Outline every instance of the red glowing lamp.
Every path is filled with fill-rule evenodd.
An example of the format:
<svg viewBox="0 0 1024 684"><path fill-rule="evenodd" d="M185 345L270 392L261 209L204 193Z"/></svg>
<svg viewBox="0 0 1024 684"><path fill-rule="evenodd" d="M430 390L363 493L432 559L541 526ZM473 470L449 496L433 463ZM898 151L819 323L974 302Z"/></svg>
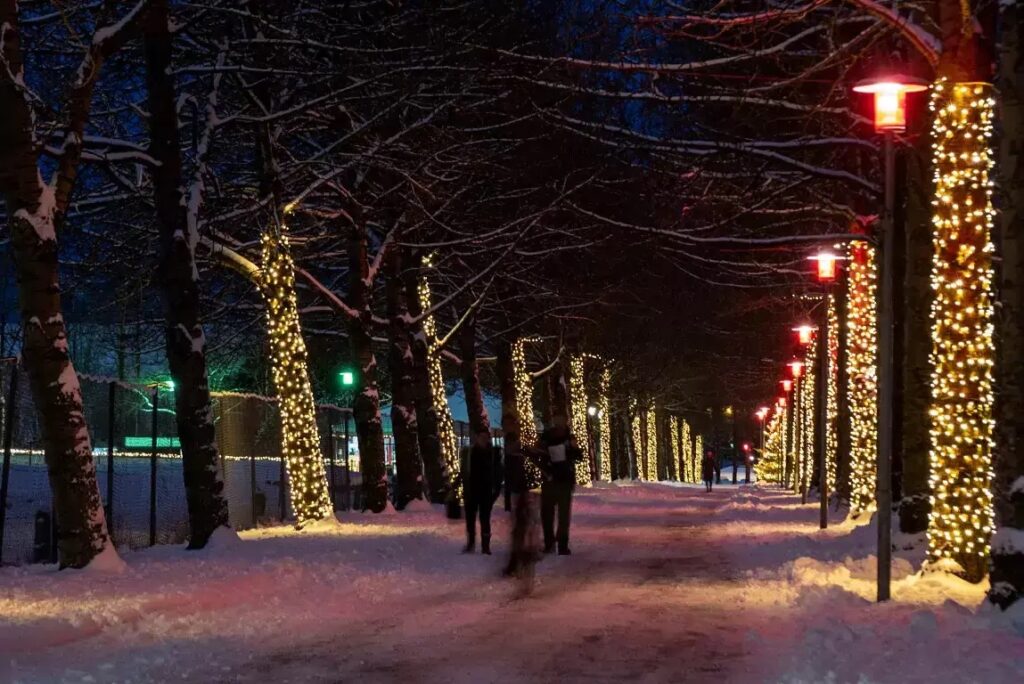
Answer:
<svg viewBox="0 0 1024 684"><path fill-rule="evenodd" d="M825 283L833 282L836 278L836 273L837 269L836 264L839 258L833 252L825 251L808 258L817 263L817 276L819 281Z"/></svg>
<svg viewBox="0 0 1024 684"><path fill-rule="evenodd" d="M769 407L765 406L761 406L755 415L762 421L764 421L770 411Z"/></svg>
<svg viewBox="0 0 1024 684"><path fill-rule="evenodd" d="M781 397L779 397L778 402L779 407L781 408L785 408L787 404L787 401L785 396Z"/></svg>
<svg viewBox="0 0 1024 684"><path fill-rule="evenodd" d="M817 327L809 324L802 324L791 329L798 334L799 342L804 345L810 344L813 338L813 334L817 329Z"/></svg>
<svg viewBox="0 0 1024 684"><path fill-rule="evenodd" d="M799 360L792 360L788 365L790 368L792 376L794 380L798 379L801 377L804 364Z"/></svg>
<svg viewBox="0 0 1024 684"><path fill-rule="evenodd" d="M872 94L874 96L875 112L874 124L876 131L881 132L885 131L902 132L906 130L906 94L927 90L927 83L920 79L903 75L894 75L888 77L869 79L858 83L852 88L855 92Z"/></svg>
<svg viewBox="0 0 1024 684"><path fill-rule="evenodd" d="M783 388L784 392L789 393L792 389L793 381L790 379L784 379L779 382Z"/></svg>

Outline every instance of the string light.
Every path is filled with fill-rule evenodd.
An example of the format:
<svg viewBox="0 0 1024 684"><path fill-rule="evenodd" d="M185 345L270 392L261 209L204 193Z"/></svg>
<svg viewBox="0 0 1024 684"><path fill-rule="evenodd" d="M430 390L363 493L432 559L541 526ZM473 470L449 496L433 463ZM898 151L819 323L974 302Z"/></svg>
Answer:
<svg viewBox="0 0 1024 684"><path fill-rule="evenodd" d="M308 372L308 353L302 336L295 289L294 266L283 225L280 232L268 231L261 238L261 267L259 283L266 310L272 377L279 398L282 432L282 443L289 486L290 501L299 527L313 521L324 519L333 515L316 420L316 410Z"/></svg>
<svg viewBox="0 0 1024 684"><path fill-rule="evenodd" d="M694 469L695 459L693 458L694 450L690 425L684 418L681 422L683 453L683 472L680 479L684 482L696 482L694 474Z"/></svg>
<svg viewBox="0 0 1024 684"><path fill-rule="evenodd" d="M802 491L807 491L813 465L813 443L817 420L817 413L815 409L815 396L816 378L818 370L817 363L817 345L811 345L807 350L807 354L804 366L804 372L798 383L800 395L800 438L798 446L799 452L798 461L800 465L800 485Z"/></svg>
<svg viewBox="0 0 1024 684"><path fill-rule="evenodd" d="M601 372L599 381L598 396L596 404L598 411L600 466L600 479L604 481L611 481L611 422L609 392L611 379L609 370L605 367Z"/></svg>
<svg viewBox="0 0 1024 684"><path fill-rule="evenodd" d="M994 424L992 417L993 317L992 288L993 273L991 232L994 219L990 173L993 163L990 147L995 103L991 84L939 82L934 86L931 101L935 194L933 202L932 320L930 460L931 508L928 536L931 560L953 559L964 569L967 580L980 581L985 575L993 518L991 455Z"/></svg>
<svg viewBox="0 0 1024 684"><path fill-rule="evenodd" d="M533 408L533 379L527 368L525 350L525 344L534 340L519 338L512 346L512 363L515 382L517 411L520 417L520 443L525 446L532 446L536 444L538 437ZM532 486L539 486L542 479L540 468L527 458L525 465L527 479Z"/></svg>
<svg viewBox="0 0 1024 684"><path fill-rule="evenodd" d="M669 416L669 437L670 443L668 453L671 460L670 472L679 468L680 460L679 443L680 431L677 417ZM682 481L683 476L680 471L677 475L678 480Z"/></svg>
<svg viewBox="0 0 1024 684"><path fill-rule="evenodd" d="M857 242L852 246L848 272L849 290L847 321L848 336L847 377L850 414L850 470L851 514L856 515L874 509L877 455L877 345L876 300L877 275L875 249L864 242Z"/></svg>
<svg viewBox="0 0 1024 684"><path fill-rule="evenodd" d="M835 295L829 294L827 305L828 341L828 359L829 369L827 391L827 400L826 467L828 484L827 491L835 491L838 442L837 430L838 426L839 338L839 319Z"/></svg>
<svg viewBox="0 0 1024 684"><path fill-rule="evenodd" d="M427 361L432 403L437 415L438 434L449 486L454 486L460 471L459 451L453 421L448 404L441 360L441 353L436 334L436 322L432 314L424 318L423 329L427 344L428 352ZM432 304L432 296L429 282L425 276L418 282L418 294L421 311L430 311ZM432 268L432 259L428 256L423 261L423 267Z"/></svg>
<svg viewBox="0 0 1024 684"><path fill-rule="evenodd" d="M588 404L585 383L583 355L575 355L570 358L568 387L571 412L571 430L577 441L579 447L584 455L589 454L589 436L587 428L588 416L587 412ZM591 480L589 459L585 458L576 462L575 469L576 480L577 484L588 484Z"/></svg>
<svg viewBox="0 0 1024 684"><path fill-rule="evenodd" d="M756 477L757 481L772 482L777 482L781 480L784 456L783 451L784 411L776 410L771 413L764 428L765 432L764 446L762 453L755 466Z"/></svg>
<svg viewBox="0 0 1024 684"><path fill-rule="evenodd" d="M631 472L635 474L636 479L643 480L645 477L645 473L642 467L643 459L643 437L641 427L641 417L637 400L631 397L629 401L629 408L631 428L631 435L633 448L631 456L632 464Z"/></svg>
<svg viewBox="0 0 1024 684"><path fill-rule="evenodd" d="M694 440L694 454L697 459L695 459L695 482L699 482L702 474L700 473L703 463L703 453L704 449L703 442L703 438L701 434L696 434ZM699 464L697 461L699 459Z"/></svg>
<svg viewBox="0 0 1024 684"><path fill-rule="evenodd" d="M657 428L656 411L652 405L645 411L646 433L645 456L646 454L646 480L653 482L659 481L658 480L657 445L658 433Z"/></svg>

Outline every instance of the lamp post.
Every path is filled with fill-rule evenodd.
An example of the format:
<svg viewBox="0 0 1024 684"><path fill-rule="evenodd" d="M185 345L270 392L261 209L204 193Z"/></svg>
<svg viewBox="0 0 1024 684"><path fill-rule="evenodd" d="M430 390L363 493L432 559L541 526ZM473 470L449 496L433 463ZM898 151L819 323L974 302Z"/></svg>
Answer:
<svg viewBox="0 0 1024 684"><path fill-rule="evenodd" d="M821 315L818 355L818 375L817 390L819 401L817 448L819 455L819 494L820 498L819 525L822 530L828 528L828 495L829 497L827 438L829 428L828 421L828 382L830 370L829 363L829 331L828 310L831 287L836 278L836 255L825 250L809 258L817 264L816 272L818 280L824 287L824 305Z"/></svg>
<svg viewBox="0 0 1024 684"><path fill-rule="evenodd" d="M894 382L892 357L894 348L893 326L894 306L893 296L894 280L894 239L895 165L894 136L906 130L906 94L927 90L927 86L922 80L904 76L893 76L862 81L853 88L854 92L873 94L875 108L874 127L883 137L884 177L884 208L881 228L882 236L881 252L882 256L878 303L878 438L876 500L878 531L877 600L881 602L890 599L891 567L891 509L892 505L891 474Z"/></svg>

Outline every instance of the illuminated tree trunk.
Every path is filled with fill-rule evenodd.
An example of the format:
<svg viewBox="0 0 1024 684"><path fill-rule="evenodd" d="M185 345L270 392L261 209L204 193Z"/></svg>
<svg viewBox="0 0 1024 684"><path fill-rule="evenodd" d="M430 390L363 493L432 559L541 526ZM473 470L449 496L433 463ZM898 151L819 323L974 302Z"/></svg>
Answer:
<svg viewBox="0 0 1024 684"><path fill-rule="evenodd" d="M909 534L923 533L927 528L930 505L929 427L931 333L929 317L932 294L930 280L931 246L930 203L931 179L929 173L928 146L929 141L924 124L926 117L917 117L912 132L918 143L906 149L907 195L905 214L905 270L903 288L903 362L901 427L902 443L902 497L898 502L900 531Z"/></svg>
<svg viewBox="0 0 1024 684"><path fill-rule="evenodd" d="M1024 152L1024 57L1021 52L1021 43L1024 38L1024 19L1019 3L1002 3L1000 21L999 115L1001 130L997 164L1000 201L1000 253L1002 257L999 288L1002 307L996 319L996 331L999 338L996 380L996 426L994 460L994 495L996 530L991 547L990 599L1005 609L1024 596L1024 452L1024 281L1024 247L1021 243L1024 227L1024 170L1021 157Z"/></svg>
<svg viewBox="0 0 1024 684"><path fill-rule="evenodd" d="M200 311L200 294L195 249L198 237L189 227L186 204L182 195L182 175L173 73L171 69L172 41L166 0L152 1L143 26L149 108L150 154L158 163L152 171L156 216L160 239L158 279L164 303L166 355L174 385L175 416L182 453L182 465L190 529L188 549L203 548L216 528L228 526L228 510L223 491L206 365L205 340Z"/></svg>
<svg viewBox="0 0 1024 684"><path fill-rule="evenodd" d="M424 312L420 289L420 260L414 256L415 263L404 271L406 301L411 319L420 321L413 325L411 332L413 387L419 449L432 503L444 503L447 497L450 481L444 454L440 429L441 420L438 408L435 404L431 386L430 367L430 346L424 323L419 319Z"/></svg>
<svg viewBox="0 0 1024 684"><path fill-rule="evenodd" d="M846 280L836 296L836 313L838 318L837 351L837 376L836 461L835 495L840 502L848 503L850 499L850 420L848 362L848 286ZM785 431L781 429L782 445L785 446Z"/></svg>
<svg viewBox="0 0 1024 684"><path fill-rule="evenodd" d="M877 456L877 393L876 304L877 272L875 249L862 242L856 242L851 248L846 324L848 333L847 364L847 388L850 413L850 471L851 513L857 515L870 509L874 506Z"/></svg>
<svg viewBox="0 0 1024 684"><path fill-rule="evenodd" d="M993 345L991 327L993 322L991 229L994 213L991 200L989 174L994 92L988 67L990 60L983 55L974 17L963 13L963 3L942 2L939 13L943 49L932 97L933 170L936 181L933 220L932 390L931 451L932 506L928 534L931 561L951 559L961 566L965 579L977 582L985 577L993 522L990 474L992 441L992 381Z"/></svg>
<svg viewBox="0 0 1024 684"><path fill-rule="evenodd" d="M301 331L294 280L294 266L286 234L271 230L263 234L260 285L266 309L272 376L278 397L282 431L282 444L288 476L290 499L298 527L333 515L316 420L316 410L308 373L308 355Z"/></svg>
<svg viewBox="0 0 1024 684"><path fill-rule="evenodd" d="M58 265L58 248L55 222L57 207L53 188L45 185L39 175L33 115L25 90L16 0L0 0L0 26L4 27L0 50L5 65L0 70L0 163L0 190L3 194L19 294L19 306L22 324L22 356L39 421L58 528L60 567L82 568L104 551L113 553L97 484L80 385L68 352L67 332L62 313Z"/></svg>
<svg viewBox="0 0 1024 684"><path fill-rule="evenodd" d="M386 286L387 311L389 319L389 363L392 387L391 421L395 447L396 477L396 506L400 511L411 501L423 498L423 476L418 445L418 433L415 397L414 362L407 326L408 314L401 278L401 251L393 247L386 256L388 269Z"/></svg>
<svg viewBox="0 0 1024 684"><path fill-rule="evenodd" d="M349 248L349 305L359 314L359 318L350 319L349 324L350 345L353 357L359 368L353 403L353 413L358 439L364 508L376 513L382 512L387 506L387 483L383 434L377 373L377 363L369 330L371 322L369 291L369 271L365 228L358 226L350 229Z"/></svg>
<svg viewBox="0 0 1024 684"><path fill-rule="evenodd" d="M575 464L576 484L588 484L591 480L590 464L587 456L590 452L588 425L588 403L585 384L584 367L584 357L579 354L573 354L568 364L568 388L567 397L568 409L571 420L570 428L577 441L579 447L585 458Z"/></svg>
<svg viewBox="0 0 1024 684"><path fill-rule="evenodd" d="M479 366L476 355L476 327L475 314L471 314L463 324L458 333L460 357L461 361L460 370L470 426L474 436L477 432L490 430L490 424L484 403L479 373Z"/></svg>

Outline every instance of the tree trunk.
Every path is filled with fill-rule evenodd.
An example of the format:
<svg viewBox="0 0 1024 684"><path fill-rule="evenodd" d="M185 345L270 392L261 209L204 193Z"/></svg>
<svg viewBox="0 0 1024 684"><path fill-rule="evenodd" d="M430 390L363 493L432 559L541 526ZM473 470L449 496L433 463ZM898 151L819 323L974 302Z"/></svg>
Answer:
<svg viewBox="0 0 1024 684"><path fill-rule="evenodd" d="M521 436L521 426L522 418L519 412L515 372L512 350L512 344L501 340L497 347L497 372L501 396L502 412L501 421L503 433L508 436L511 432Z"/></svg>
<svg viewBox="0 0 1024 684"><path fill-rule="evenodd" d="M197 238L188 225L186 205L182 196L182 176L173 75L171 70L172 44L166 0L153 0L143 24L144 47L149 104L150 154L159 163L152 171L155 203L160 240L158 279L164 304L166 354L174 387L176 420L182 455L182 464L190 528L188 549L203 549L214 530L229 525L227 504L223 494L205 355L205 338L201 321L198 273L194 255Z"/></svg>
<svg viewBox="0 0 1024 684"><path fill-rule="evenodd" d="M358 365L359 370L353 402L353 414L356 427L360 456L360 469L362 480L363 507L376 513L382 512L387 506L387 479L376 360L370 333L371 318L368 288L369 270L365 227L359 226L351 228L349 243L349 304L361 316L349 320L350 344L353 358Z"/></svg>
<svg viewBox="0 0 1024 684"><path fill-rule="evenodd" d="M33 115L21 84L24 80L16 0L0 0L0 26L4 27L0 50L6 65L0 71L0 183L5 202L19 293L19 306L23 329L22 354L39 420L57 525L60 567L83 568L99 554L112 550L95 472L80 385L70 357L60 297L54 190L42 183L37 163Z"/></svg>
<svg viewBox="0 0 1024 684"><path fill-rule="evenodd" d="M418 433L415 400L414 362L406 322L408 314L401 279L402 264L400 249L394 248L386 256L388 269L386 287L387 311L389 319L389 362L392 385L391 421L395 447L396 475L396 506L400 511L411 501L422 498L423 490L423 478L418 445Z"/></svg>
<svg viewBox="0 0 1024 684"><path fill-rule="evenodd" d="M993 487L996 531L991 548L990 600L1005 609L1024 596L1024 547L1012 539L1024 539L1024 287L1024 253L1020 239L1024 231L1024 165L1021 160L1024 149L1024 61L1021 55L1024 19L1019 3L1002 3L1000 19L1000 52L998 80L1001 129L997 161L1000 207L1000 251L1002 259L999 285L1002 307L996 319L996 332L999 339L996 380L996 422Z"/></svg>
<svg viewBox="0 0 1024 684"><path fill-rule="evenodd" d="M472 433L471 438L481 431L490 431L490 425L483 399L482 388L479 375L479 366L476 356L476 325L475 314L471 314L464 322L458 333L459 347L461 359L460 369L469 421Z"/></svg>
<svg viewBox="0 0 1024 684"><path fill-rule="evenodd" d="M836 312L838 323L837 394L836 445L836 470L835 495L839 502L848 503L850 499L850 454L851 450L850 427L850 414L848 390L850 382L848 372L848 323L847 308L848 292L846 282L839 289L836 296ZM783 435L783 446L787 440Z"/></svg>
<svg viewBox="0 0 1024 684"><path fill-rule="evenodd" d="M929 478L931 365L929 357L931 351L930 308L932 296L931 287L931 181L926 117L917 117L917 143L906 150L907 190L905 214L905 269L903 291L904 312L902 348L903 353L901 449L902 455L902 496L899 500L899 524L901 532L909 534L921 533L927 530L930 507L929 500L930 491Z"/></svg>
<svg viewBox="0 0 1024 684"><path fill-rule="evenodd" d="M419 449L432 503L444 503L449 492L450 478L444 457L439 427L440 423L438 408L434 404L429 371L429 345L422 321L413 325L411 332L411 340L413 387ZM411 317L417 320L424 313L419 295L420 259L415 255L404 272L406 303Z"/></svg>

